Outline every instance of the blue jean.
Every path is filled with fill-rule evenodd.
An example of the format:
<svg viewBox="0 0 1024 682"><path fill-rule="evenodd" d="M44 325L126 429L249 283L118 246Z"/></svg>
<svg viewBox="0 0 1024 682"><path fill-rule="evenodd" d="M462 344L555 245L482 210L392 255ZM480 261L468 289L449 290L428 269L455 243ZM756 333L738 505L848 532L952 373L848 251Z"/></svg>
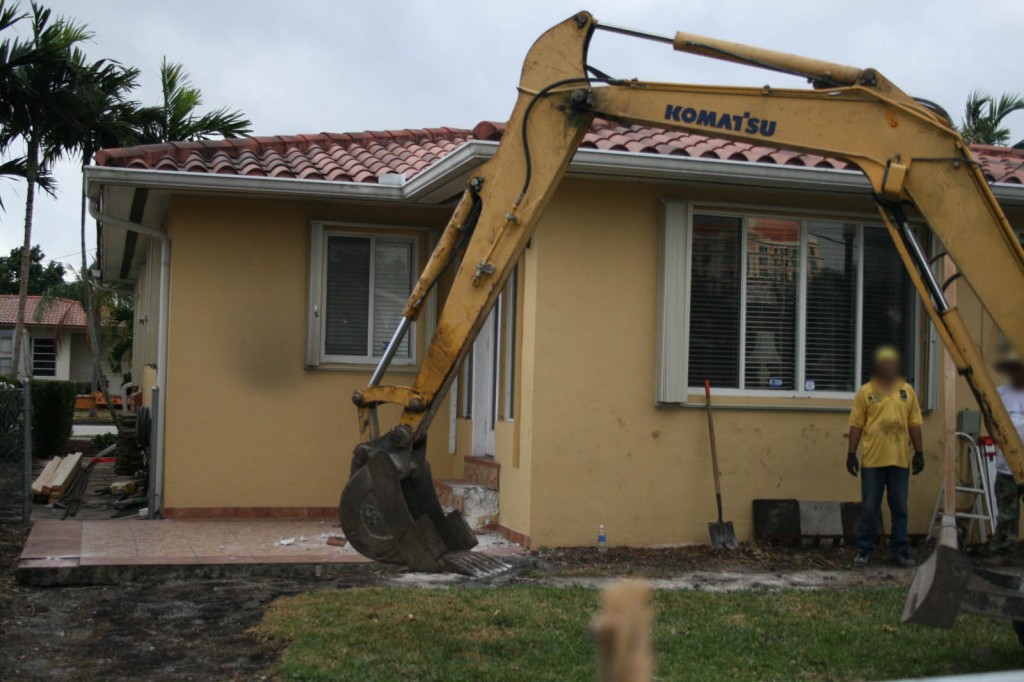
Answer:
<svg viewBox="0 0 1024 682"><path fill-rule="evenodd" d="M894 556L906 556L909 550L907 501L909 486L909 469L895 466L886 467L865 467L861 469L862 510L857 530L857 547L860 552L871 553L875 549L881 517L882 494L887 493L887 499L891 515L892 530L890 547Z"/></svg>

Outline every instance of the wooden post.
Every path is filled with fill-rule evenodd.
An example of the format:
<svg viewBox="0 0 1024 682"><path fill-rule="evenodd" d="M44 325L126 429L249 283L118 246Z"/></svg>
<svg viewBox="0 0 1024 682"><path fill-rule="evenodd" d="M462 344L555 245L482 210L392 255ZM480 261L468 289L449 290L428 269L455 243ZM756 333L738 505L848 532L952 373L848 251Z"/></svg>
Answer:
<svg viewBox="0 0 1024 682"><path fill-rule="evenodd" d="M942 388L943 412L943 480L944 488L942 525L939 539L940 543L955 549L958 544L956 524L956 488L958 479L957 464L958 441L956 435L956 390L957 368L949 352L944 350L943 355ZM956 272L956 266L948 256L944 260L943 277L947 282ZM956 284L954 280L945 291L948 306L952 308L956 306Z"/></svg>
<svg viewBox="0 0 1024 682"><path fill-rule="evenodd" d="M650 586L644 581L629 580L617 582L604 590L602 597L602 611L594 618L593 629L598 645L598 682L649 682L653 681L654 665L652 647L653 609Z"/></svg>

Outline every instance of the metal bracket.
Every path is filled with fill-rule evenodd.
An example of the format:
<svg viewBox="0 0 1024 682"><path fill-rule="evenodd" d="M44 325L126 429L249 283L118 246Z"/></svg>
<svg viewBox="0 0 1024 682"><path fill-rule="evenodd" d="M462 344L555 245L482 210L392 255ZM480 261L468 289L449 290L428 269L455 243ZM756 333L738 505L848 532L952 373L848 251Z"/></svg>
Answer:
<svg viewBox="0 0 1024 682"><path fill-rule="evenodd" d="M489 261L481 260L476 267L476 272L472 280L472 284L474 287L478 287L484 275L492 275L495 271L495 265Z"/></svg>

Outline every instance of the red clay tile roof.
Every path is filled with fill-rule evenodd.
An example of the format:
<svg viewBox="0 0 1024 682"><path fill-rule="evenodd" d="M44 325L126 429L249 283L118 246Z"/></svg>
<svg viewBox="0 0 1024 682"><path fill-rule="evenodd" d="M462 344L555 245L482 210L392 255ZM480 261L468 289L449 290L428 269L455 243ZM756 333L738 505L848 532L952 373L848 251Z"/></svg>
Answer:
<svg viewBox="0 0 1024 682"><path fill-rule="evenodd" d="M410 179L469 140L500 140L505 123L482 122L472 130L445 128L249 138L149 145L128 148L100 150L94 159L98 166L269 177L376 183L384 173L401 173ZM650 154L835 169L853 169L848 163L834 159L650 127L628 126L597 119L580 146L587 148ZM974 144L972 149L989 181L1024 185L1024 151Z"/></svg>
<svg viewBox="0 0 1024 682"><path fill-rule="evenodd" d="M82 305L77 301L60 298L51 298L37 319L37 310L42 297L38 296L30 296L26 298L25 326L47 326L60 327L66 329L78 329L85 330L87 325L87 317ZM0 326L15 326L17 318L18 295L0 295Z"/></svg>

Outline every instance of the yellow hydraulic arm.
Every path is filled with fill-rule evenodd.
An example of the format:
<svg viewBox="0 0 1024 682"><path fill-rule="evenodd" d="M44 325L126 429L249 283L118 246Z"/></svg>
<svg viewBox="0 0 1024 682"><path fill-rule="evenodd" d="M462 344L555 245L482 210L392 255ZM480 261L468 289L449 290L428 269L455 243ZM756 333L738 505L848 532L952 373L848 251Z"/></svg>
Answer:
<svg viewBox="0 0 1024 682"><path fill-rule="evenodd" d="M1016 349L1024 350L1024 322L1019 300L1006 292L1024 292L1024 253L970 152L944 114L932 105L914 100L873 69L860 69L687 34L665 37L600 24L582 12L550 29L532 47L523 65L518 98L496 154L472 178L410 298L391 350L419 314L428 293L449 266L462 257L414 384L410 386L378 386L391 357L387 352L369 386L355 393L362 439L353 456L352 477L342 498L342 523L355 548L374 558L402 562L423 570L460 569L445 562L472 544L461 519L443 515L434 495L424 448L427 427L559 183L594 116L835 157L854 163L869 179L882 216L938 333L977 397L990 430L1004 451L1018 481L1024 483L1024 450L979 354L956 309L948 305L906 216L925 220ZM598 29L669 43L677 50L803 76L814 89L737 88L655 83L610 78L587 65L587 44ZM399 426L381 435L375 416L378 404L395 403L404 409Z"/></svg>

